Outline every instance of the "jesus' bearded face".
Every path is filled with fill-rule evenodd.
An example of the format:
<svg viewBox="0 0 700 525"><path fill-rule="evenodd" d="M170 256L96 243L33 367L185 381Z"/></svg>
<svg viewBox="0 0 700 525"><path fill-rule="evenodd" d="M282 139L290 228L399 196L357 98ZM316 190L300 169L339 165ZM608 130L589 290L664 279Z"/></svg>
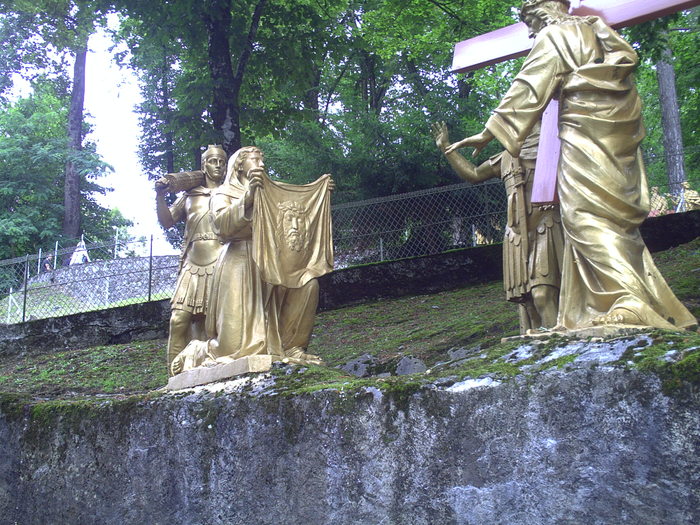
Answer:
<svg viewBox="0 0 700 525"><path fill-rule="evenodd" d="M286 202L279 205L280 212L279 221L279 234L284 240L290 249L297 252L301 252L306 248L307 236L305 214L305 210L300 206L292 202Z"/></svg>

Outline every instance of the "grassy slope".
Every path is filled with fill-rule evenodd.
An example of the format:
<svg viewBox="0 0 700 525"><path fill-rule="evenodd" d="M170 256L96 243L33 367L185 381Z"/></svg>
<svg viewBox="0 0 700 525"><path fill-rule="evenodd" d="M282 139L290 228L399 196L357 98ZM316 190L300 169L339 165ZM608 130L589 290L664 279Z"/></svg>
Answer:
<svg viewBox="0 0 700 525"><path fill-rule="evenodd" d="M392 370L402 355L421 357L429 366L448 360L447 351L455 346L472 349L468 367L448 370L452 377L474 377L485 374L510 375L518 370L492 360L514 348L514 343L500 344L501 337L518 334L517 307L504 301L500 282L436 294L381 301L322 313L317 316L315 334L309 351L321 355L332 368L365 353L376 356L386 371ZM34 397L57 398L91 395L123 396L147 392L164 385L167 380L165 365L165 339L109 346L70 350L51 354L40 353L0 358L0 392L27 394ZM688 244L654 255L659 267L678 297L700 318L700 238ZM298 391L342 384L392 384L396 386L413 380L409 378L373 378L357 380L334 369L311 367ZM666 335L684 346L700 346L700 334L687 334L678 336ZM700 365L700 349L695 349L685 362ZM653 360L643 363L645 368L657 371ZM445 370L437 366L433 376L446 375Z"/></svg>

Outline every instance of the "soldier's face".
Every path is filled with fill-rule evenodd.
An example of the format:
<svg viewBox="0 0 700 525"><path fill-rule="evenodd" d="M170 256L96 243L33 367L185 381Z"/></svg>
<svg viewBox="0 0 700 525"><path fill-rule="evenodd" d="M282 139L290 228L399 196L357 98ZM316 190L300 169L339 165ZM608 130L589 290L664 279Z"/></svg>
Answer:
<svg viewBox="0 0 700 525"><path fill-rule="evenodd" d="M221 183L224 177L226 164L226 158L221 155L214 154L216 155L209 156L206 160L203 168L207 177L211 180L217 183Z"/></svg>

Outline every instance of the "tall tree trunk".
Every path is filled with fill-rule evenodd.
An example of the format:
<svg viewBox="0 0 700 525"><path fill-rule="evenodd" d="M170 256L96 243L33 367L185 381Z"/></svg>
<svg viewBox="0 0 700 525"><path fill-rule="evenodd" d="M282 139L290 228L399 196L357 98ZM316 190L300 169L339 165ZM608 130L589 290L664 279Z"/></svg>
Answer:
<svg viewBox="0 0 700 525"><path fill-rule="evenodd" d="M671 50L667 47L662 53L662 58L656 63L663 132L663 139L667 172L671 192L679 195L682 190L681 183L686 181L683 152L683 144L680 120L680 113L677 100L675 74L673 66L673 59Z"/></svg>
<svg viewBox="0 0 700 525"><path fill-rule="evenodd" d="M171 173L175 172L174 161L174 137L170 126L171 122L171 111L170 107L171 103L170 99L169 78L170 66L166 50L164 50L163 63L161 82L161 87L163 99L164 117L164 127L167 130L164 135L165 142L164 146L165 154L166 172Z"/></svg>
<svg viewBox="0 0 700 525"><path fill-rule="evenodd" d="M366 51L362 51L360 61L361 77L359 81L363 99L368 102L368 109L377 115L380 115L383 107L384 98L389 86L390 74L386 72L382 72L377 56Z"/></svg>
<svg viewBox="0 0 700 525"><path fill-rule="evenodd" d="M208 0L203 11L203 19L208 33L208 65L213 84L211 107L210 111L214 127L223 137L223 146L229 155L240 147L240 118L239 104L234 88L234 78L229 41L229 37L231 22L231 0Z"/></svg>
<svg viewBox="0 0 700 525"><path fill-rule="evenodd" d="M231 0L210 0L205 3L203 11L203 19L208 35L208 64L213 83L211 114L215 129L221 133L223 149L230 155L241 147L240 124L240 103L239 96L247 64L251 55L261 15L267 0L258 0L254 9L247 38L240 55L235 73L233 69L229 40L231 21Z"/></svg>
<svg viewBox="0 0 700 525"><path fill-rule="evenodd" d="M318 118L321 75L321 68L313 64L311 66L312 70L310 75L311 79L311 86L305 91L303 100L304 108L308 110L317 118Z"/></svg>
<svg viewBox="0 0 700 525"><path fill-rule="evenodd" d="M407 78L417 91L422 97L426 97L429 91L423 81L420 72L417 67L415 61L405 56L403 56L404 61L407 68L408 73Z"/></svg>
<svg viewBox="0 0 700 525"><path fill-rule="evenodd" d="M82 133L85 85L87 47L89 36L85 36L84 41L76 48L73 78L73 87L71 97L71 102L68 117L68 158L66 164L64 178L64 210L63 233L67 238L78 239L81 229L81 211L80 206L81 198L80 187L81 177L75 165L74 158L82 149Z"/></svg>

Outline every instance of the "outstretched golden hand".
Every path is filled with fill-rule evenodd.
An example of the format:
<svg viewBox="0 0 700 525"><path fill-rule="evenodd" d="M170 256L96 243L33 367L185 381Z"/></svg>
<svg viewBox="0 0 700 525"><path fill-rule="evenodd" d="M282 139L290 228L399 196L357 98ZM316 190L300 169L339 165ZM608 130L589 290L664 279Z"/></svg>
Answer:
<svg viewBox="0 0 700 525"><path fill-rule="evenodd" d="M451 144L445 151L446 155L464 147L473 146L474 150L471 156L475 157L479 154L494 137L494 136L488 129L484 129L481 133L464 139L458 142Z"/></svg>
<svg viewBox="0 0 700 525"><path fill-rule="evenodd" d="M443 121L437 123L433 123L431 126L431 132L435 140L437 146L441 151L446 152L450 145L449 133L445 122Z"/></svg>

